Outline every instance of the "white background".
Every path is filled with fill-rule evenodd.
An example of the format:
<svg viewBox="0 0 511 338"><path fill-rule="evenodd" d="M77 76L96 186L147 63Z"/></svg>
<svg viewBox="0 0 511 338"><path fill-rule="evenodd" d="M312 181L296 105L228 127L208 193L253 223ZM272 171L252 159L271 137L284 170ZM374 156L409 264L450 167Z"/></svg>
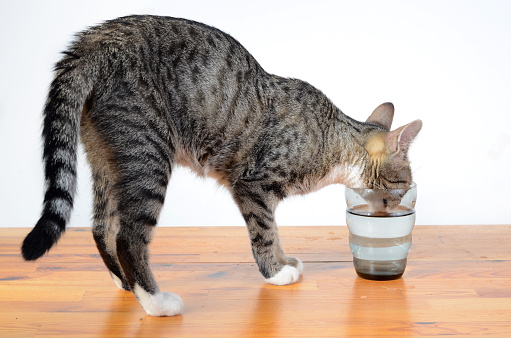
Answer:
<svg viewBox="0 0 511 338"><path fill-rule="evenodd" d="M511 179L511 1L259 1L112 1L102 0L72 1L17 1L2 1L0 13L0 159L0 226L33 226L39 217L43 194L40 134L41 111L52 75L52 69L75 32L108 19L131 14L153 14L188 18L214 26L232 35L245 46L268 72L306 80L326 93L343 112L358 120L365 120L376 106L389 100L396 105L394 128L419 118L423 120L424 126L410 153L418 189L417 224L494 224L511 223ZM161 226L243 225L243 221L229 194L210 180L197 178L186 169L179 169L174 172L160 221ZM294 197L282 202L277 210L277 220L280 225L345 225L343 187L337 184L303 197ZM79 190L70 226L90 226L92 196L89 171L81 152L79 170Z"/></svg>

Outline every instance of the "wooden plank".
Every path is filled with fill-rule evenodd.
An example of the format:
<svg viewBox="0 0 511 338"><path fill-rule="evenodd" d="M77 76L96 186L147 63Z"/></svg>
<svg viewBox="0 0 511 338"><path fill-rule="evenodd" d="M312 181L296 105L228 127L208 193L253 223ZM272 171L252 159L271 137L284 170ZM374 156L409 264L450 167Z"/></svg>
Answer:
<svg viewBox="0 0 511 338"><path fill-rule="evenodd" d="M2 228L0 234L0 337L102 336L123 337L131 336L220 337L230 336L261 337L295 336L299 337L346 336L474 335L489 334L511 337L511 236L511 225L497 226L424 226L415 228L413 245L406 271L402 279L383 282L368 281L357 277L354 271L345 227L284 227L280 229L286 250L305 261L305 272L297 284L280 287L265 284L251 256L247 234L243 227L187 228L157 228L151 248L153 269L161 289L179 294L186 304L183 315L170 318L154 318L146 315L132 293L117 289L102 263L88 229L69 229L57 247L50 254L35 262L23 262L18 254L21 241L29 229Z"/></svg>

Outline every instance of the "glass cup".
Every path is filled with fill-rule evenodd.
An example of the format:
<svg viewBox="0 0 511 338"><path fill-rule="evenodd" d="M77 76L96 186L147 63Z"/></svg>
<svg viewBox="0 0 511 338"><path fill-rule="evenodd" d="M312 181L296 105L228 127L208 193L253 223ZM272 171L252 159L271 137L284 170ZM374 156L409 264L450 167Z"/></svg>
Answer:
<svg viewBox="0 0 511 338"><path fill-rule="evenodd" d="M372 280L388 280L400 278L404 273L412 240L412 232L415 222L415 205L417 193L416 183L412 183L408 189L354 189L346 187L345 192L347 206L346 215L346 220L349 231L349 241L354 263L355 270L360 277Z"/></svg>

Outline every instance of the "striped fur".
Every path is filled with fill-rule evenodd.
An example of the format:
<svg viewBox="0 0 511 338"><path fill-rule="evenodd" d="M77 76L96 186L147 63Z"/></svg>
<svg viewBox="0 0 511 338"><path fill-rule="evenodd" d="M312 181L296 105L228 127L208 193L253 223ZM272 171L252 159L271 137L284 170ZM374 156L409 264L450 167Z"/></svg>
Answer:
<svg viewBox="0 0 511 338"><path fill-rule="evenodd" d="M44 111L43 139L46 191L42 216L23 243L22 254L27 261L39 258L59 239L69 219L76 188L76 152L78 137L83 142L92 171L94 198L93 233L99 252L117 285L126 290L132 290L148 313L154 315L174 315L182 310L182 302L178 296L160 292L149 266L148 245L164 201L168 183L175 165L186 165L200 175L213 177L230 191L246 222L255 259L266 281L278 285L296 282L302 268L300 260L286 256L282 249L275 219L275 209L281 200L292 194L304 194L332 183L342 183L360 187L402 187L411 184L411 173L406 154L409 145L420 129L421 123L417 121L390 133L394 108L390 103L377 108L366 122L358 122L345 115L317 89L303 81L268 74L244 48L230 36L214 28L188 20L151 16L132 16L109 21L80 33L57 65ZM367 144L376 138L384 144L379 150L377 162Z"/></svg>

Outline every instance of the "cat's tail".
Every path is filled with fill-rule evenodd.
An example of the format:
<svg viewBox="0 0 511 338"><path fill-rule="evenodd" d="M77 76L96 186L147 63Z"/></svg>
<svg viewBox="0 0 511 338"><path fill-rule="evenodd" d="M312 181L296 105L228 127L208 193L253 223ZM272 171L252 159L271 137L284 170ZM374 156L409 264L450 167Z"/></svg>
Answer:
<svg viewBox="0 0 511 338"><path fill-rule="evenodd" d="M45 185L45 192L42 215L33 229L24 240L21 249L24 260L36 260L47 252L58 240L64 231L72 210L74 197L76 189L77 176L77 151L80 122L85 103L92 90L92 72L86 61L79 56L71 52L65 52L63 59L56 64L54 80L51 84L43 115L43 128L42 132Z"/></svg>

